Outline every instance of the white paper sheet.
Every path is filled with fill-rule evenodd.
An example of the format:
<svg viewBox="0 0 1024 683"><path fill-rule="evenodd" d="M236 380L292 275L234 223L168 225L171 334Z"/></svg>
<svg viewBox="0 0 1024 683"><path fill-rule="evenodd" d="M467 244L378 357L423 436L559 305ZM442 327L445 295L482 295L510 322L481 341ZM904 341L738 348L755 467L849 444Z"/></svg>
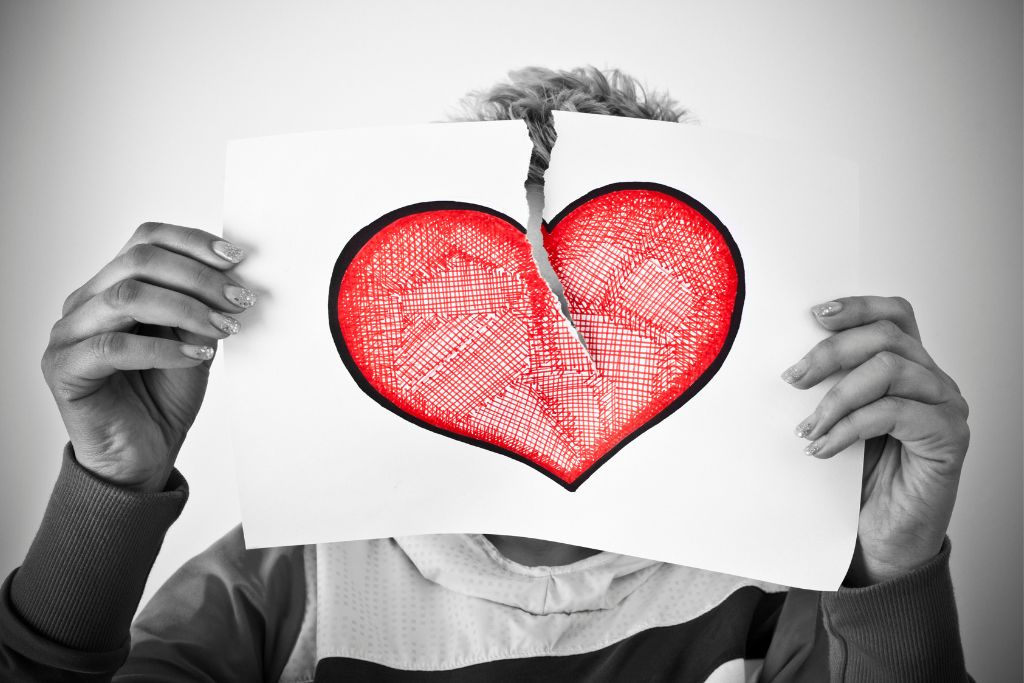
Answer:
<svg viewBox="0 0 1024 683"><path fill-rule="evenodd" d="M713 210L735 237L743 257L747 291L741 327L725 364L708 386L671 416L630 443L573 493L515 460L425 430L381 407L360 390L341 362L326 321L327 288L339 251L354 233L388 211L417 202L448 200L485 205L527 224L523 184L531 147L522 122L447 124L286 136L233 142L229 147L225 212L225 234L252 253L238 273L262 292L259 304L245 316L243 333L224 345L236 413L235 438L246 543L258 547L430 533L467 532L531 536L673 562L790 585L819 589L836 588L846 571L855 538L861 467L858 448L826 461L804 457L792 427L812 410L823 389L800 392L782 383L778 374L824 336L806 312L810 304L857 292L857 200L855 168L839 161L807 157L783 146L688 126L558 113L556 121L559 136L546 182L546 216L596 187L623 181L661 182L688 193Z"/></svg>

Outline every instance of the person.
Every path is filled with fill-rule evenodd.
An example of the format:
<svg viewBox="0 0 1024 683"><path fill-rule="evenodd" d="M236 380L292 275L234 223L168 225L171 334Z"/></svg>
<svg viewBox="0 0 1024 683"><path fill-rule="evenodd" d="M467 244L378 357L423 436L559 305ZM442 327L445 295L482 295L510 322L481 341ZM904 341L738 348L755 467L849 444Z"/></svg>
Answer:
<svg viewBox="0 0 1024 683"><path fill-rule="evenodd" d="M166 531L184 506L189 490L174 461L201 404L217 342L237 332L256 296L232 272L245 252L212 234L171 224L143 223L112 261L66 299L41 365L71 439L46 512L24 563L7 578L0 594L0 674L11 681L471 681L512 680L565 681L967 681L948 562L951 547L946 535L968 442L967 405L954 381L938 367L924 347L911 305L899 297L849 296L828 301L811 312L830 335L783 373L783 380L803 390L842 370L849 370L797 429L809 455L824 459L863 439L866 462L856 551L841 589L820 593L533 539L453 534L246 551L238 527L177 571L131 624L147 578ZM586 68L563 71L533 68L511 73L510 81L471 96L462 119L526 119L535 147L527 184L539 186L555 139L549 113L555 109L673 121L685 120L686 110L619 71Z"/></svg>

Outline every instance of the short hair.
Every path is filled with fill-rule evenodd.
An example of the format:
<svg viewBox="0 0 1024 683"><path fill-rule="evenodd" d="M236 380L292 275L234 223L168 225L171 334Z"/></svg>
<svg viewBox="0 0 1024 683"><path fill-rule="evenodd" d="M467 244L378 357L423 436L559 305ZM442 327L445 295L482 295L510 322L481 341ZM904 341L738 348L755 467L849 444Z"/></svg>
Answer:
<svg viewBox="0 0 1024 683"><path fill-rule="evenodd" d="M524 119L534 146L526 184L542 185L556 137L551 114L553 110L568 111L676 122L686 122L691 114L665 93L649 90L635 78L617 69L601 70L590 65L567 70L557 70L541 67L530 67L509 72L507 82L498 83L488 89L470 92L460 103L460 111L451 119L459 121L483 121Z"/></svg>

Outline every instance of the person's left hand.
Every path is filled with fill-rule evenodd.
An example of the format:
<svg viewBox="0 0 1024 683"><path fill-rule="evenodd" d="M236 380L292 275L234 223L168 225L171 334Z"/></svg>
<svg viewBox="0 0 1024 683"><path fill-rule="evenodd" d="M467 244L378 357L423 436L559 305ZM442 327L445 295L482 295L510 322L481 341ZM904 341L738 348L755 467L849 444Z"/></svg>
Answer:
<svg viewBox="0 0 1024 683"><path fill-rule="evenodd" d="M969 443L968 406L955 382L937 366L922 345L913 309L904 298L863 296L837 299L811 309L817 322L835 333L813 347L805 357L783 373L783 379L801 390L812 387L840 370L850 370L825 395L813 413L797 425L796 434L811 441L804 452L818 458L829 458L863 438L865 463L857 546L844 586L865 586L904 574L928 562L940 551L954 506L960 474Z"/></svg>

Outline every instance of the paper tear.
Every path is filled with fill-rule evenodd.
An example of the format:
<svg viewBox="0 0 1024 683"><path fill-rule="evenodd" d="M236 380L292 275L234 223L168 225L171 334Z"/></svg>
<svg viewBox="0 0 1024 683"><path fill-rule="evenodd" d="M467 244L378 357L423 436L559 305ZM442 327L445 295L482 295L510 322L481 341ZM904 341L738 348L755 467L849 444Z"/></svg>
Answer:
<svg viewBox="0 0 1024 683"><path fill-rule="evenodd" d="M529 207L529 217L526 234L531 246L531 255L539 273L558 303L557 309L588 357L590 357L586 342L576 327L571 315L563 286L550 262L544 243L543 233L543 217L545 201L543 185L526 184L526 196Z"/></svg>

